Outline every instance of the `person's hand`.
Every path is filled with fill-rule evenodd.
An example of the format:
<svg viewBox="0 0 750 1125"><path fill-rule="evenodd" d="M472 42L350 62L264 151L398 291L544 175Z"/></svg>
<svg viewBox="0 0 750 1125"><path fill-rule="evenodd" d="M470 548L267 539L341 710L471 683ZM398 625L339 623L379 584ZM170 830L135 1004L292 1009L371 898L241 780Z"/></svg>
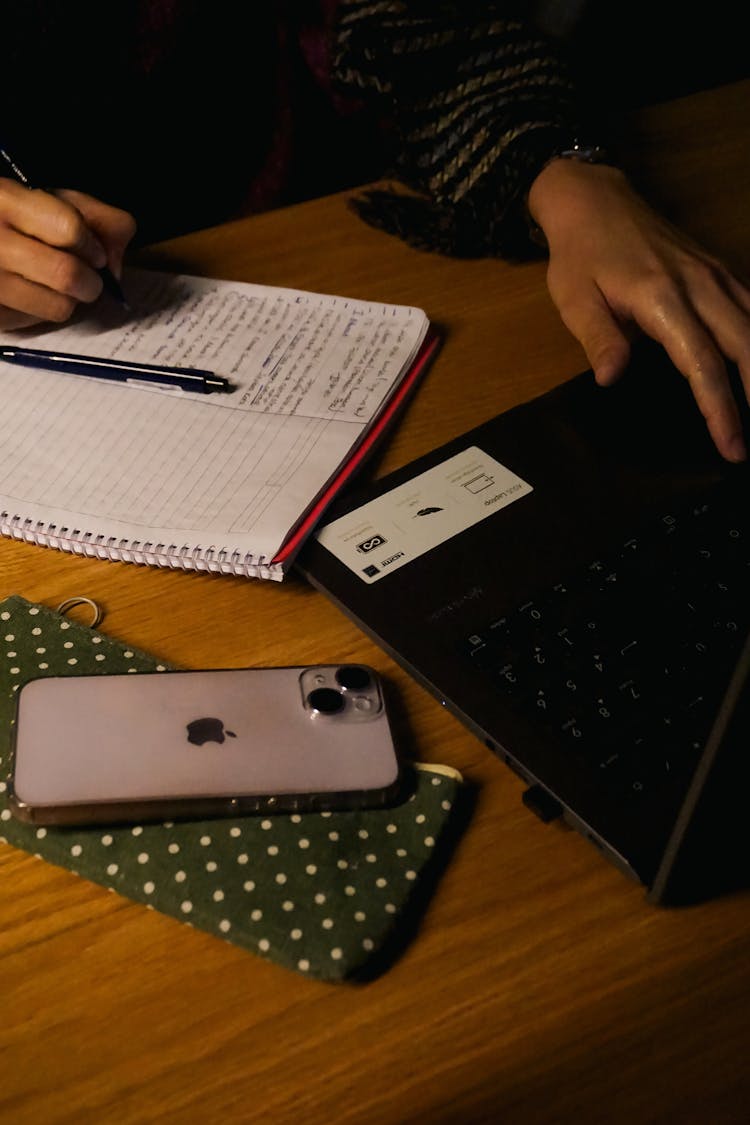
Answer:
<svg viewBox="0 0 750 1125"><path fill-rule="evenodd" d="M80 192L69 190L50 192L28 189L12 180L0 177L0 329L20 328L42 321L63 322L69 318L79 302L94 302L102 291L102 280L96 271L106 265L119 278L125 250L135 231L135 222L131 215Z"/></svg>
<svg viewBox="0 0 750 1125"><path fill-rule="evenodd" d="M548 288L566 326L581 343L599 384L608 386L619 378L629 361L631 340L638 329L662 344L677 368L687 379L719 452L730 461L744 460L746 453L737 407L727 378L726 358L738 365L746 393L750 399L750 291L722 264L656 213L615 168L561 159L552 161L535 179L528 197L529 213L542 230L549 246Z"/></svg>

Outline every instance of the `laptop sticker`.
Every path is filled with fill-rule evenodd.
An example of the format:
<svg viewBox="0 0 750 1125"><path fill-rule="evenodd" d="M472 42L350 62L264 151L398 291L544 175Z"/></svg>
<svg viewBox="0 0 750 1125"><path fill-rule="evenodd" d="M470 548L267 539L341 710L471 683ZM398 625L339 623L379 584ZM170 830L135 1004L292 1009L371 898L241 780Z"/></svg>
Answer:
<svg viewBox="0 0 750 1125"><path fill-rule="evenodd" d="M532 486L478 448L472 446L323 527L317 534L317 540L366 583L373 583L431 550L532 491Z"/></svg>

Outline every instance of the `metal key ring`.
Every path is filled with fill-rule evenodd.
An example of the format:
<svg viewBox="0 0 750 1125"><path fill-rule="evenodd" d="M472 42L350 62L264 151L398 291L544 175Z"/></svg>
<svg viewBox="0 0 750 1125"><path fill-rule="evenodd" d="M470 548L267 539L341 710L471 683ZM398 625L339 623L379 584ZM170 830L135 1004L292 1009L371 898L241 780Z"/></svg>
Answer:
<svg viewBox="0 0 750 1125"><path fill-rule="evenodd" d="M101 621L103 617L103 610L98 604L88 597L82 596L75 596L67 599L60 603L57 607L57 612L61 614L66 614L66 611L78 605L86 605L90 607L93 613L93 618L88 627L95 628Z"/></svg>

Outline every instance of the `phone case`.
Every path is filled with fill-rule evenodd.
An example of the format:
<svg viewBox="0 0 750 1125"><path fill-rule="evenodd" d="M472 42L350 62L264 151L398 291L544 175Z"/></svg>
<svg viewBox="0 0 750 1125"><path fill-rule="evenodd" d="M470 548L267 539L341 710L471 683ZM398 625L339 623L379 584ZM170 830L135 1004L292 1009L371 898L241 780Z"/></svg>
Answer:
<svg viewBox="0 0 750 1125"><path fill-rule="evenodd" d="M31 681L18 692L14 733L14 756L9 795L12 809L19 818L37 824L91 824L280 811L351 808L381 805L393 800L398 790L399 769L380 681L374 670L362 665L324 665L311 667L139 673L129 675L54 677Z"/></svg>

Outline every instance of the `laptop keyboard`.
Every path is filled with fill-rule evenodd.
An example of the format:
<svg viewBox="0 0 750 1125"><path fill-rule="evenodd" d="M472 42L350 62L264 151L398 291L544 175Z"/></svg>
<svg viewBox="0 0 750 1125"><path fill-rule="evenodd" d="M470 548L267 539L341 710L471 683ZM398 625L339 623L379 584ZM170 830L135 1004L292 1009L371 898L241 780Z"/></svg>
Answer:
<svg viewBox="0 0 750 1125"><path fill-rule="evenodd" d="M604 557L596 559L499 619L488 622L466 638L465 647L470 660L518 712L556 738L572 761L603 783L633 797L665 788L683 788L694 770L750 623L750 520L739 504L732 511L723 496L721 504L706 503L658 518Z"/></svg>

